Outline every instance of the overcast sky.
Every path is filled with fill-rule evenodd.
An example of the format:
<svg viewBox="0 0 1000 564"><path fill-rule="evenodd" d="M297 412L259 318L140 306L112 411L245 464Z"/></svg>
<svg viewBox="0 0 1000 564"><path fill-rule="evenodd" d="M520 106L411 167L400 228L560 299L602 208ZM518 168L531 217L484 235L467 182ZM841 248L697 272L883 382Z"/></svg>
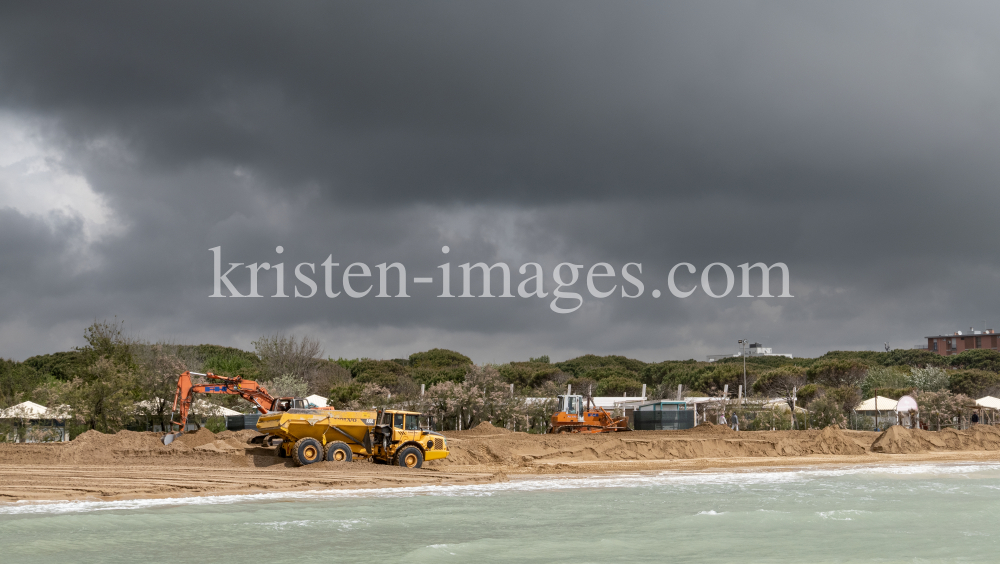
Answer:
<svg viewBox="0 0 1000 564"><path fill-rule="evenodd" d="M734 352L741 337L802 357L839 349L911 348L926 335L1000 325L996 220L1000 202L1000 7L994 2L502 2L317 2L5 3L0 15L0 356L17 359L79 346L87 324L116 316L144 340L250 346L252 339L277 332L317 337L328 356L394 358L435 347L457 349L479 362L503 362L547 354L555 361L586 353L627 355L652 362ZM452 294L461 294L461 263L510 264L515 297L523 262L543 265L547 298L441 298L441 264L451 263ZM286 293L310 290L292 274L297 263L314 264L317 296L274 298L276 270L259 271L261 298L213 297L213 247L222 247L222 263L284 263ZM741 297L740 263L787 263L793 297ZM574 291L583 294L583 306L568 315L552 312L553 269L560 261L585 265ZM736 288L724 298L708 298L701 287L701 270L716 261L734 268ZM406 265L408 298L379 298L376 264L398 262ZM363 299L343 293L342 269L355 261L369 265L374 277L352 279L356 288L376 287ZM678 287L699 289L684 300L669 293L666 274L680 261L696 265L696 275L679 268ZM589 295L585 269L608 262L617 274L595 284L608 298ZM625 263L641 263L642 296L623 298L637 289L620 275ZM336 298L325 298L322 261L332 258ZM229 277L239 292L249 293L249 271L241 265ZM717 266L710 281L721 294L726 280ZM413 277L433 277L433 284L413 284ZM777 272L770 293L781 293ZM502 293L497 271L492 293Z"/></svg>

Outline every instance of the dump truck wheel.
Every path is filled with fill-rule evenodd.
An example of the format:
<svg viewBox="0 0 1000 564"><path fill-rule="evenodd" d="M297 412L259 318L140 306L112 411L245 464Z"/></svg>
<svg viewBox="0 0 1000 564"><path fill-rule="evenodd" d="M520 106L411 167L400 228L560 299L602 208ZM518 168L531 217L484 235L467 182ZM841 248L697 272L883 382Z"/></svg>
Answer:
<svg viewBox="0 0 1000 564"><path fill-rule="evenodd" d="M411 446L403 449L397 454L397 461L399 466L410 468L421 468L423 461L423 455L420 449Z"/></svg>
<svg viewBox="0 0 1000 564"><path fill-rule="evenodd" d="M292 451L292 457L295 464L301 466L311 464L323 460L323 449L321 444L315 438L307 437L298 440L294 445Z"/></svg>
<svg viewBox="0 0 1000 564"><path fill-rule="evenodd" d="M276 456L280 458L288 458L288 455L283 445L283 441L279 441L276 450Z"/></svg>
<svg viewBox="0 0 1000 564"><path fill-rule="evenodd" d="M332 462L351 462L353 457L353 453L348 445L342 442L333 442L328 445L327 448L326 460Z"/></svg>

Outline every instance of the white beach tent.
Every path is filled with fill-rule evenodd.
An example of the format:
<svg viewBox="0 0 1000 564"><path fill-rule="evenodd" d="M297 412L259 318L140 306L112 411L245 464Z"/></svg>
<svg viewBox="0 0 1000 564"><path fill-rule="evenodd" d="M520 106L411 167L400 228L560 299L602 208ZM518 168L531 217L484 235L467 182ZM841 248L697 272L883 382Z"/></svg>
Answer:
<svg viewBox="0 0 1000 564"><path fill-rule="evenodd" d="M39 419L48 418L48 408L30 401L26 401L1 411L0 412L0 419Z"/></svg>
<svg viewBox="0 0 1000 564"><path fill-rule="evenodd" d="M222 416L235 415L240 415L243 413L221 406L215 405L202 398L194 399L192 406L194 413L204 413L210 415ZM147 411L155 411L160 400L158 397L152 401L148 400L141 401L136 404L137 407ZM167 410L170 411L173 406L173 402L167 402Z"/></svg>
<svg viewBox="0 0 1000 564"><path fill-rule="evenodd" d="M919 408L915 398L909 395L904 395L899 400L895 408L896 412L905 413L912 411L918 412Z"/></svg>
<svg viewBox="0 0 1000 564"><path fill-rule="evenodd" d="M64 426L56 421L66 419L69 411L68 406L61 406L51 409L30 401L26 401L0 411L0 419L18 419L30 429L41 429L41 433L50 434L49 438L40 439L36 436L32 437L30 432L26 439L20 438L14 439L32 443L38 440L52 440L51 434L55 433L56 440L65 441L69 438ZM48 420L52 426L39 427L27 422L32 421L41 421Z"/></svg>
<svg viewBox="0 0 1000 564"><path fill-rule="evenodd" d="M976 405L987 408L998 410L1000 410L1000 398L989 396L987 396L976 400Z"/></svg>
<svg viewBox="0 0 1000 564"><path fill-rule="evenodd" d="M895 411L897 406L898 401L880 396L875 396L877 397L865 400L856 406L855 411L876 412L876 398L877 400L877 411Z"/></svg>
<svg viewBox="0 0 1000 564"><path fill-rule="evenodd" d="M242 413L225 407L211 404L204 400L196 400L196 409L213 415L219 416L242 415Z"/></svg>

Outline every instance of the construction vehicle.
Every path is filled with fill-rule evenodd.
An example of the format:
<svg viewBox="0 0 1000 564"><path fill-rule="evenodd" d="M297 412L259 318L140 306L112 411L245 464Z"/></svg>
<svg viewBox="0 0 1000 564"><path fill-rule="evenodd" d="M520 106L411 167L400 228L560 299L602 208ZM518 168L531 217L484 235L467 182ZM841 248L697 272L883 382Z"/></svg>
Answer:
<svg viewBox="0 0 1000 564"><path fill-rule="evenodd" d="M286 411L290 409L308 408L309 404L306 400L299 398L273 398L266 389L255 381L243 379L241 376L229 377L212 374L187 371L179 375L175 398L170 418L171 426L178 425L179 429L176 433L171 430L162 440L164 444L168 445L185 431L188 417L194 398L194 393L239 395L254 405L262 415L272 411ZM194 384L191 376L202 376L217 383ZM174 419L179 414L179 420Z"/></svg>
<svg viewBox="0 0 1000 564"><path fill-rule="evenodd" d="M627 417L614 417L603 408L594 405L591 395L586 396L586 404L582 395L558 395L558 409L551 417L551 425L547 433L600 433L630 431Z"/></svg>
<svg viewBox="0 0 1000 564"><path fill-rule="evenodd" d="M349 411L292 408L284 412L267 413L258 420L257 429L262 433L277 436L284 440L277 446L277 457L291 457L295 465L302 466L325 460L333 462L350 462L356 458L369 459L374 463L396 465L411 468L420 468L425 460L445 459L449 453L445 437L420 424L421 413L401 410Z"/></svg>

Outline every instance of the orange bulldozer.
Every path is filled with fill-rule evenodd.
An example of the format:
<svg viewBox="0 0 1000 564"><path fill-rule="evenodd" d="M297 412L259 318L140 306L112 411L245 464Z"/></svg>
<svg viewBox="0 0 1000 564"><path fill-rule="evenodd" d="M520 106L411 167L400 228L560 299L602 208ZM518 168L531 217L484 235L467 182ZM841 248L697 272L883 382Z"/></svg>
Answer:
<svg viewBox="0 0 1000 564"><path fill-rule="evenodd" d="M551 417L551 425L547 433L601 433L630 431L627 417L614 417L603 408L595 406L592 397L588 394L585 405L583 395L571 395L567 389L567 394L557 396L559 404L558 409Z"/></svg>

